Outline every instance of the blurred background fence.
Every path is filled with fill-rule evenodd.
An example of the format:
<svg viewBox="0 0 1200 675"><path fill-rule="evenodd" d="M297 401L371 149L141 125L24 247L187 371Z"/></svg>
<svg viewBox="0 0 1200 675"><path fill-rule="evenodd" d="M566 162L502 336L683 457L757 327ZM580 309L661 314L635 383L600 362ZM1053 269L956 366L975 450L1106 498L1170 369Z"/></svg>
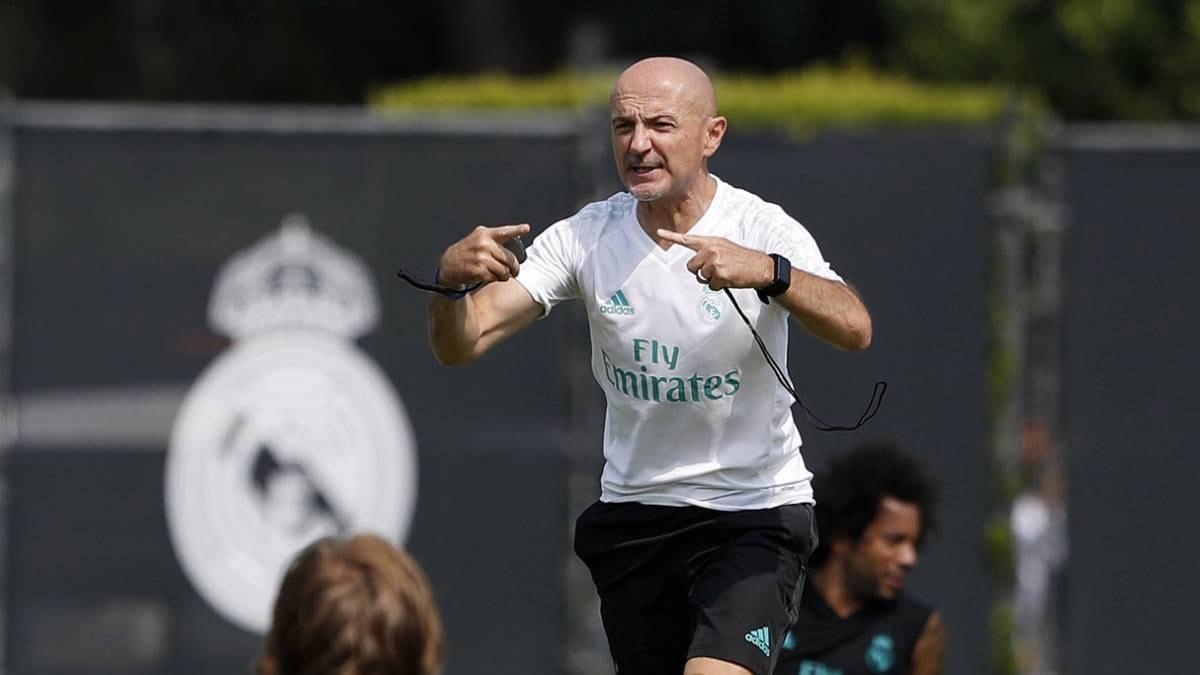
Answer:
<svg viewBox="0 0 1200 675"><path fill-rule="evenodd" d="M578 134L569 122L453 125L431 120L384 126L360 115L335 113L173 110L22 105L6 109L5 292L14 319L8 323L5 585L7 668L13 673L249 673L260 637L235 625L198 595L173 551L164 499L166 453L179 406L200 375L232 346L208 318L217 271L231 256L279 230L285 216L302 213L312 229L363 260L378 299L378 325L356 344L398 392L415 436L418 475L415 513L406 541L430 573L447 621L453 673L487 672L500 659L518 673L559 673L563 637L567 378L565 323L557 316L472 370L444 370L433 360L424 335L424 298L393 277L399 264L426 276L446 242L477 221L527 219L544 224L570 210L577 200ZM232 523L218 523L214 558L268 543L236 538ZM237 499L249 483L213 484L197 471L198 486L218 491L217 502ZM372 477L360 473L325 497L345 502ZM199 509L186 516L199 522L178 536L203 538L202 521L221 514ZM308 470L332 480L337 470L310 463ZM340 389L329 400L362 404ZM329 424L385 422L369 416ZM385 488L412 490L397 477Z"/></svg>
<svg viewBox="0 0 1200 675"><path fill-rule="evenodd" d="M1055 148L1061 166L1063 199L1070 213L1064 241L1063 386L1070 561L1062 598L1066 673L1186 672L1194 667L1187 645L1200 611L1193 600L1200 590L1190 561L1200 550L1200 510L1195 503L1194 480L1200 476L1200 458L1191 425L1200 418L1200 402L1192 382L1198 363L1195 348L1200 342L1200 320L1193 311L1200 275L1192 257L1200 248L1200 130L1193 128L1083 125L1064 129Z"/></svg>
<svg viewBox="0 0 1200 675"><path fill-rule="evenodd" d="M446 615L450 675L485 672L584 673L607 669L589 582L568 553L572 518L596 495L602 403L586 364L586 332L577 311L561 311L470 368L442 369L427 350L423 297L392 277L398 265L423 275L446 245L477 223L532 222L536 233L584 202L615 190L603 125L590 115L384 118L345 110L70 105L20 102L6 105L0 125L0 205L4 371L4 664L9 673L248 673L260 639L203 598L175 552L164 490L168 450L181 405L202 374L233 346L209 318L215 279L229 259L301 214L311 229L363 261L378 299L378 324L356 342L398 394L415 438L415 504L404 542L428 569ZM1189 383L1199 331L1193 308L1200 136L1188 129L1068 126L1045 131L1036 171L1012 173L1011 130L946 128L825 133L800 139L762 132L732 135L713 163L716 174L783 206L809 227L839 271L857 285L876 315L876 346L861 356L837 353L803 336L793 338L790 369L805 400L823 416L839 419L858 412L876 378L889 381L889 396L878 418L856 436L898 437L929 462L944 484L943 528L916 572L914 590L943 609L952 634L948 673L984 672L997 666L994 633L1004 627L1004 565L1016 563L1018 584L1042 584L1033 616L1057 636L1054 666L1067 673L1178 672L1190 656L1185 632L1196 617L1189 564L1199 512L1189 498L1200 468L1185 430L1200 414ZM1033 546L993 540L986 525L1002 494L1033 507ZM813 432L801 422L812 467L857 438Z"/></svg>

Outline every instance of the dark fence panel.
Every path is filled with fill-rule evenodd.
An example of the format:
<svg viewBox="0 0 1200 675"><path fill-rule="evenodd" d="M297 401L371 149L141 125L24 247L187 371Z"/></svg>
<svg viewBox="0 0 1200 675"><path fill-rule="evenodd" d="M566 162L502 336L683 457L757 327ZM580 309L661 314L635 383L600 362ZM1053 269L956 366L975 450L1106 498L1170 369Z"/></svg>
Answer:
<svg viewBox="0 0 1200 675"><path fill-rule="evenodd" d="M285 214L303 212L315 230L364 260L379 298L379 323L357 343L400 395L416 436L419 477L415 513L406 544L428 570L444 613L449 639L449 675L493 672L559 673L561 660L566 465L561 448L565 423L562 318L552 318L468 370L438 366L427 347L423 296L393 277L398 264L429 277L442 249L478 223L533 222L536 232L577 206L576 136L561 122L547 130L411 128L347 116L279 130L295 121L282 114L235 123L198 116L137 119L137 114L104 108L100 124L52 121L26 110L14 129L17 162L14 387L24 425L9 459L8 667L17 674L249 672L260 638L224 620L193 590L173 552L164 511L164 450L181 397L229 342L208 327L208 305L216 272L231 256L278 229Z"/></svg>
<svg viewBox="0 0 1200 675"><path fill-rule="evenodd" d="M988 579L982 548L983 527L988 498L986 429L983 408L985 351L986 215L990 145L986 138L949 132L919 133L886 132L857 135L826 135L802 142L733 136L725 142L714 163L714 171L726 180L781 206L809 229L836 270L859 289L874 317L875 342L865 353L841 353L794 328L788 367L801 398L818 415L832 424L853 424L867 403L875 380L888 381L887 397L877 417L856 433L822 433L811 428L798 406L794 408L804 441L804 458L817 474L814 485L820 501L820 468L831 455L867 438L894 436L924 459L943 485L942 530L923 555L912 585L915 593L935 603L944 613L951 635L947 673L980 672L986 662Z"/></svg>
<svg viewBox="0 0 1200 675"><path fill-rule="evenodd" d="M1112 130L1068 132L1060 149L1065 179L1064 198L1071 214L1067 232L1065 368L1068 445L1070 562L1066 594L1067 673L1100 675L1133 672L1185 672L1194 661L1191 639L1197 618L1195 560L1200 550L1200 509L1196 505L1194 484L1200 473L1193 423L1200 418L1200 399L1195 395L1196 345L1200 340L1196 295L1200 280L1194 254L1200 250L1200 217L1196 208L1200 169L1200 135L1171 136Z"/></svg>

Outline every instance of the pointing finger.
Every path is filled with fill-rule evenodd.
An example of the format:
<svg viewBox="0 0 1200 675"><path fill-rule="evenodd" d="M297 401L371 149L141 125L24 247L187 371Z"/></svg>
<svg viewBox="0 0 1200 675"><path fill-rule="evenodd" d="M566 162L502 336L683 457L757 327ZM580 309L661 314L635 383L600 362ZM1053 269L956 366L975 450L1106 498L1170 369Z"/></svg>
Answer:
<svg viewBox="0 0 1200 675"><path fill-rule="evenodd" d="M697 246L688 235L677 233L673 231L658 228L657 233L660 238L671 242L677 244L696 250Z"/></svg>
<svg viewBox="0 0 1200 675"><path fill-rule="evenodd" d="M502 243L526 234L530 231L530 225L526 223L527 224L508 225L491 228L492 238L497 242Z"/></svg>
<svg viewBox="0 0 1200 675"><path fill-rule="evenodd" d="M712 238L704 236L678 233L670 230L658 229L657 233L659 237L665 240L682 245L693 250L699 251L701 247L709 243Z"/></svg>

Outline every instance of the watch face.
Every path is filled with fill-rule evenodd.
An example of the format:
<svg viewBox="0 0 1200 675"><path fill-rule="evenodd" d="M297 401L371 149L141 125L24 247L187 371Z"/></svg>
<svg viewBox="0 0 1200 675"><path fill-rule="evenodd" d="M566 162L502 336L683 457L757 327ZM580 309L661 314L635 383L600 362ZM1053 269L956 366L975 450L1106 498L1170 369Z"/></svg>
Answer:
<svg viewBox="0 0 1200 675"><path fill-rule="evenodd" d="M791 283L791 268L790 261L786 258L779 254L769 254L775 263L775 274L772 283L764 289L764 293L768 296L772 297L780 295L787 291L790 287Z"/></svg>

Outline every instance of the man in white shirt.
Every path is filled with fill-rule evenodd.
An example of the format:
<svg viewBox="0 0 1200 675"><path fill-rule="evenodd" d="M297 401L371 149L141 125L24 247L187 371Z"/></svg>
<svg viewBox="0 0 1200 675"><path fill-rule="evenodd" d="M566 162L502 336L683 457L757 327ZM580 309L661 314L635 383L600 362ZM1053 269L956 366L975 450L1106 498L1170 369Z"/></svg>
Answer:
<svg viewBox="0 0 1200 675"><path fill-rule="evenodd" d="M789 315L809 332L842 349L865 350L871 339L871 318L857 294L832 270L806 229L778 208L709 174L708 159L717 151L726 129L711 81L699 67L678 58L650 58L634 64L618 78L611 96L612 144L618 172L628 191L589 205L537 236L523 265L503 244L530 231L527 224L478 228L444 252L437 281L455 289L482 282L482 288L457 299L435 296L429 307L431 339L436 357L446 365L470 362L570 298L584 301L589 318L593 372L607 399L602 496L577 521L575 548L596 582L615 668L620 675L730 675L770 673L797 608L807 557L814 546L811 477L799 452L801 440L790 413L791 403L733 306L735 302L785 369Z"/></svg>

